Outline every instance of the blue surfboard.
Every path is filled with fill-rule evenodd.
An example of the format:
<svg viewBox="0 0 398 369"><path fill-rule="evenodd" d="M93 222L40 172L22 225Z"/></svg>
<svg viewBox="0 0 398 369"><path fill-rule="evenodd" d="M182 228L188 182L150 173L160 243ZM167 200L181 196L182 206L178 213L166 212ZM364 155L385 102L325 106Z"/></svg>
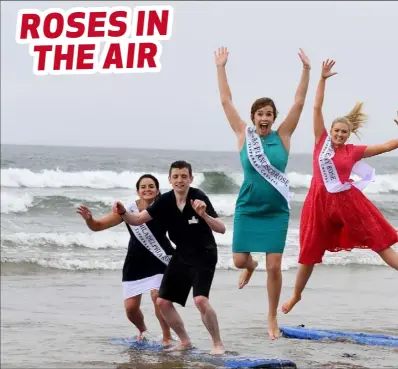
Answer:
<svg viewBox="0 0 398 369"><path fill-rule="evenodd" d="M349 341L360 344L383 346L398 347L398 336L393 336L380 334L364 333L345 331L305 328L304 326L290 327L281 325L280 330L285 338L291 338L311 340L322 340Z"/></svg>
<svg viewBox="0 0 398 369"><path fill-rule="evenodd" d="M196 348L182 352L168 353L169 355L180 354L187 355L190 360L212 364L220 367L231 368L269 368L274 369L291 368L296 369L297 367L295 363L289 360L282 360L274 358L268 359L258 357L228 354L222 355L210 355L207 351L196 349ZM165 349L162 346L160 341L147 340L139 342L134 338L116 338L112 339L112 343L120 344L133 349L156 352L161 352Z"/></svg>

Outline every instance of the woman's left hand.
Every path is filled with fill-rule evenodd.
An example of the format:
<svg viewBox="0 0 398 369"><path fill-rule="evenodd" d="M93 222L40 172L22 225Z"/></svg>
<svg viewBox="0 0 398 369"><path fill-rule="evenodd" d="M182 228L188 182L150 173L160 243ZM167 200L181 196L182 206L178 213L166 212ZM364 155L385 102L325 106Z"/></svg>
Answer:
<svg viewBox="0 0 398 369"><path fill-rule="evenodd" d="M303 68L310 70L311 68L310 60L309 59L301 48L300 49L298 54L303 64Z"/></svg>

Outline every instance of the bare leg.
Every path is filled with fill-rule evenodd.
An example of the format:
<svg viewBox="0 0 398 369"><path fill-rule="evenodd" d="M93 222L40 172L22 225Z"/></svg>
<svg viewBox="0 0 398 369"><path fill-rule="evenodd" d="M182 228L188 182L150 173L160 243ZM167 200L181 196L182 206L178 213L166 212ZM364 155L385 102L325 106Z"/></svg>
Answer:
<svg viewBox="0 0 398 369"><path fill-rule="evenodd" d="M301 300L301 295L314 269L314 265L307 265L301 264L299 267L296 278L296 281L294 290L293 297L286 302L282 306L282 312L286 314L290 312L295 305Z"/></svg>
<svg viewBox="0 0 398 369"><path fill-rule="evenodd" d="M277 320L277 311L281 292L282 284L282 275L281 268L282 258L282 254L267 254L266 257L267 281L267 287L269 308L268 317L268 330L269 336L272 340L279 338L280 335Z"/></svg>
<svg viewBox="0 0 398 369"><path fill-rule="evenodd" d="M242 272L240 276L238 285L239 289L242 289L249 281L254 271L258 265L258 262L253 260L253 259L250 253L234 253L233 256L234 264L237 268L241 269L245 269Z"/></svg>
<svg viewBox="0 0 398 369"><path fill-rule="evenodd" d="M397 270L398 270L398 253L394 251L391 247L388 248L383 250L379 252L378 253L383 260L391 267Z"/></svg>
<svg viewBox="0 0 398 369"><path fill-rule="evenodd" d="M220 334L217 316L214 310L211 306L207 297L201 296L195 296L194 301L196 306L200 312L202 321L209 333L212 339L213 343L213 347L209 354L217 355L224 354L225 350L221 339Z"/></svg>
<svg viewBox="0 0 398 369"><path fill-rule="evenodd" d="M156 301L158 297L158 290L152 290L151 293L151 297L154 305L155 311L156 316L160 324L162 331L163 334L162 343L163 346L170 346L172 343L172 339L169 325L167 323L164 319L161 313L159 306L157 305Z"/></svg>
<svg viewBox="0 0 398 369"><path fill-rule="evenodd" d="M141 299L142 295L138 295L124 300L124 304L127 317L136 327L139 331L138 340L143 340L143 333L148 330L144 321L144 317L142 312L140 308Z"/></svg>
<svg viewBox="0 0 398 369"><path fill-rule="evenodd" d="M185 329L184 324L180 316L171 301L163 299L158 297L157 300L157 304L159 307L162 315L164 319L167 323L174 331L180 339L180 343L170 349L165 351L179 351L186 350L192 348L192 345L189 337Z"/></svg>

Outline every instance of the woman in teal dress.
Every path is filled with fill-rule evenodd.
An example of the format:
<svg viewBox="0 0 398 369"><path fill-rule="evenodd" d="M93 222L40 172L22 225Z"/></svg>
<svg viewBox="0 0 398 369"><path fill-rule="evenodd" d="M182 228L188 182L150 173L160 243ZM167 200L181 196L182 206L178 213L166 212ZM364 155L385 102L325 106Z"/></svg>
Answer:
<svg viewBox="0 0 398 369"><path fill-rule="evenodd" d="M253 252L266 254L267 286L269 307L268 318L268 332L271 339L279 338L279 329L277 321L277 313L282 283L281 263L285 244L289 220L289 192L288 181L284 173L287 165L290 147L290 139L298 124L303 108L309 84L310 64L309 60L301 49L299 53L303 68L300 82L296 92L294 103L287 116L276 131L271 129L278 113L273 100L269 98L259 98L253 104L251 110L251 119L254 125L248 125L242 120L233 104L230 90L227 79L225 67L228 57L228 50L222 46L215 54L221 102L225 113L232 129L236 133L244 178L236 203L234 221L234 230L232 250L234 263L236 267L243 270L239 280L239 288L243 288L249 281L251 276L258 264L251 256Z"/></svg>

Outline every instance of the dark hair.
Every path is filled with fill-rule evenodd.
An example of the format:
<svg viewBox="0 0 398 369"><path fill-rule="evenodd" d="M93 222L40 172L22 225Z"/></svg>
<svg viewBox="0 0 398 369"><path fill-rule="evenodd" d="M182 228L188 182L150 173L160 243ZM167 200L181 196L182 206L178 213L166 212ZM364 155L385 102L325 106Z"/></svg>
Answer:
<svg viewBox="0 0 398 369"><path fill-rule="evenodd" d="M181 160L173 162L170 166L169 173L169 177L171 174L172 169L182 169L187 168L189 172L189 176L192 177L192 166L188 162Z"/></svg>
<svg viewBox="0 0 398 369"><path fill-rule="evenodd" d="M258 99L252 104L251 111L251 119L253 123L254 121L254 116L257 110L258 110L266 106L270 106L273 110L274 120L276 120L278 113L274 101L270 98L264 97Z"/></svg>
<svg viewBox="0 0 398 369"><path fill-rule="evenodd" d="M139 188L139 187L142 180L146 178L152 179L154 181L156 189L159 190L159 192L158 196L160 196L159 184L159 183L158 179L154 176L150 174L143 174L138 180L136 183L136 188L138 192Z"/></svg>

